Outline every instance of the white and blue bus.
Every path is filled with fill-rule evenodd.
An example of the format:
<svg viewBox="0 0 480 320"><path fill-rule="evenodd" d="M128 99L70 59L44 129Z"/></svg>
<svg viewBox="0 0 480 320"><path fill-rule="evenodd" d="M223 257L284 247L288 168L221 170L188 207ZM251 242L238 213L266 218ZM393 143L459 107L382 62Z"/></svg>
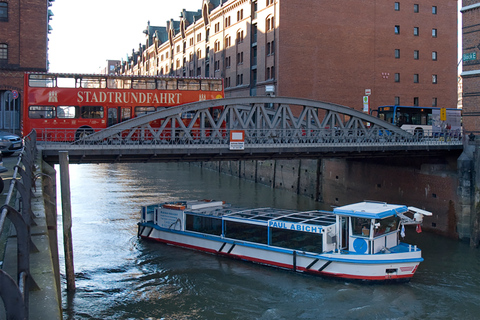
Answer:
<svg viewBox="0 0 480 320"><path fill-rule="evenodd" d="M442 133L455 134L461 134L462 129L461 116L461 109L447 108L408 106L390 105L388 106L381 106L376 110L372 110L372 115L397 126L406 131L416 135L429 136ZM444 117L440 116L442 112L444 112Z"/></svg>

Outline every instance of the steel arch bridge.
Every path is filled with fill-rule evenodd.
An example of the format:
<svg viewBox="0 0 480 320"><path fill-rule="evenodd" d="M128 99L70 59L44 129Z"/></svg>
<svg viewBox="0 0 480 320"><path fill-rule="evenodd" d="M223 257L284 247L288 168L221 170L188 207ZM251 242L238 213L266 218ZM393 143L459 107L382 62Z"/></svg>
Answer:
<svg viewBox="0 0 480 320"><path fill-rule="evenodd" d="M298 98L264 96L266 97L243 97L201 101L168 108L131 119L97 132L88 129L77 134L81 138L70 144L39 142L39 148L43 150L46 158L57 150L68 150L71 158L77 154L83 161L102 162L102 156L109 161L116 155L115 161L154 160L183 160L188 161L222 159L256 159L280 157L285 158L313 156L332 154L347 156L355 153L364 155L388 151L395 152L409 150L424 151L462 149L462 138L460 134L430 136L422 134L414 135L382 120L351 108L331 103ZM241 150L230 147L230 135L231 131L243 133L245 147Z"/></svg>

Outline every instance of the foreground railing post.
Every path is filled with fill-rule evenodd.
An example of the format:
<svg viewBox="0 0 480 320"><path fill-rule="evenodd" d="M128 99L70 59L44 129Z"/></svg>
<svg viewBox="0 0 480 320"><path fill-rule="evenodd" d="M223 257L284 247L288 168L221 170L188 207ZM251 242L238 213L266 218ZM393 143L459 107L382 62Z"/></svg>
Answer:
<svg viewBox="0 0 480 320"><path fill-rule="evenodd" d="M63 229L64 245L65 261L67 284L67 291L75 292L75 276L74 272L73 249L72 237L71 230L72 226L71 207L70 185L69 178L69 160L67 151L60 151L59 155L60 175L62 207L62 215Z"/></svg>

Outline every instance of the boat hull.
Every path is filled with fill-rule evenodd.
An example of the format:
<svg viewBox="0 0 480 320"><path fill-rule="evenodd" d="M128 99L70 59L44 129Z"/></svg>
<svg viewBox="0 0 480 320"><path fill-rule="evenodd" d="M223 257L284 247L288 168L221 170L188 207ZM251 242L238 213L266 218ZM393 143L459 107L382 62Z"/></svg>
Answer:
<svg viewBox="0 0 480 320"><path fill-rule="evenodd" d="M192 232L188 232L164 229L148 222L139 224L138 235L143 238L177 246L248 261L264 265L300 272L329 277L354 280L392 282L406 282L412 278L422 260L420 250L410 251L403 249L396 253L385 253L370 255L345 252L313 253L265 245Z"/></svg>

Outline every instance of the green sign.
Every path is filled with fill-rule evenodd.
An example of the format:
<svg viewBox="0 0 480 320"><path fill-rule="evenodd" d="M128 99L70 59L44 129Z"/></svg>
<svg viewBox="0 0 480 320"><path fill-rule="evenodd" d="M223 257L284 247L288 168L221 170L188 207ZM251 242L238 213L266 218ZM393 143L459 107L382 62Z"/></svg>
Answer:
<svg viewBox="0 0 480 320"><path fill-rule="evenodd" d="M463 55L463 59L464 63L465 61L469 61L476 60L477 59L476 54L476 52L472 52L470 53L464 53Z"/></svg>

